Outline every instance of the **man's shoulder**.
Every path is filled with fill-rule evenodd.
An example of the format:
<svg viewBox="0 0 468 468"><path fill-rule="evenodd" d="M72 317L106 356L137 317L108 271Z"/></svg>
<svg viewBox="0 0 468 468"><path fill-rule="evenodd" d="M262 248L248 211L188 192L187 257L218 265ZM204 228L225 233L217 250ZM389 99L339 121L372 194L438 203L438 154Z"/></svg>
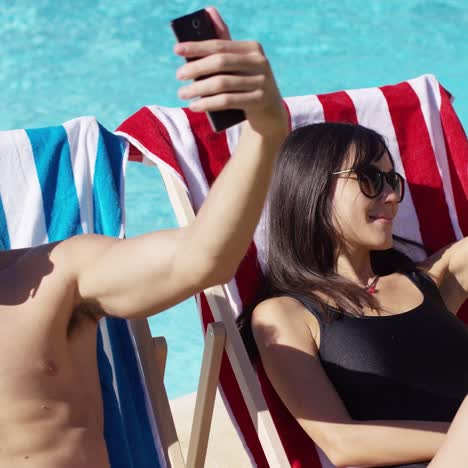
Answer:
<svg viewBox="0 0 468 468"><path fill-rule="evenodd" d="M6 261L2 269L4 276L14 279L17 284L22 284L29 281L40 282L46 279L49 281L56 278L63 284L70 284L84 266L116 240L109 237L93 234L84 234L71 237L65 240L48 243L16 251L4 252Z"/></svg>
<svg viewBox="0 0 468 468"><path fill-rule="evenodd" d="M7 313L4 317L10 317L14 323L18 317L34 317L38 325L44 319L47 323L51 323L49 319L60 312L65 314L66 309L70 309L74 297L73 278L63 262L57 260L55 252L60 243L52 243L9 252L9 263L0 272L0 290L1 306L6 311L15 308L15 314L11 316ZM27 310L27 316L21 313ZM30 314L33 310L34 314Z"/></svg>
<svg viewBox="0 0 468 468"><path fill-rule="evenodd" d="M91 263L107 249L116 243L121 241L121 239L98 234L81 234L69 238L56 245L50 257L58 263L66 265L66 267L76 274L89 263Z"/></svg>

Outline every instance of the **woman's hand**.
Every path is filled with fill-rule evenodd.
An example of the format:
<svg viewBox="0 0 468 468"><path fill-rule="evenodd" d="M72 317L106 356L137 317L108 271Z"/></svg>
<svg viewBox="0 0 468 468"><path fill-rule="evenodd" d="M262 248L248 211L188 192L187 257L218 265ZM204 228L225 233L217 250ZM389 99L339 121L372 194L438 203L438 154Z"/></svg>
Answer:
<svg viewBox="0 0 468 468"><path fill-rule="evenodd" d="M220 39L204 41L179 43L175 47L175 52L182 57L199 59L185 64L177 70L177 78L181 80L199 80L179 89L179 97L183 99L198 99L190 103L190 110L204 112L231 109L243 109L252 129L264 136L274 135L278 132L286 133L288 126L288 118L268 60L265 55L262 46L256 41L231 41L228 29L215 9L209 7L207 10L212 19Z"/></svg>

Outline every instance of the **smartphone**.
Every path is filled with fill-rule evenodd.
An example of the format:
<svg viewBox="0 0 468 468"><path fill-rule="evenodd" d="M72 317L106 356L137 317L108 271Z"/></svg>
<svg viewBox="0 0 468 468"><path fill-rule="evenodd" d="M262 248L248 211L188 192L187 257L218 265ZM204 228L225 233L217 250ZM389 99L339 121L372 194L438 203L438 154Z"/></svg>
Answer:
<svg viewBox="0 0 468 468"><path fill-rule="evenodd" d="M214 25L207 11L203 9L175 19L171 23L171 27L178 41L178 42L197 41L216 39L217 36ZM241 122L246 119L245 113L239 109L230 109L228 110L208 112L207 115L213 131L219 132ZM192 58L187 61L196 59ZM202 79L207 77L199 77Z"/></svg>

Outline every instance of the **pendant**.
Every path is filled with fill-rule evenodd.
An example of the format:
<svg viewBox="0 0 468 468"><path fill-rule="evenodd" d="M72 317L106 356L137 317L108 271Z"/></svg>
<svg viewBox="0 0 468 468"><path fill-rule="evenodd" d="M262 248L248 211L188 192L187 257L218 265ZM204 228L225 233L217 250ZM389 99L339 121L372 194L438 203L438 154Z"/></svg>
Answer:
<svg viewBox="0 0 468 468"><path fill-rule="evenodd" d="M370 294L375 294L377 290L376 286L379 278L379 275L377 275L372 282L365 287L366 291Z"/></svg>

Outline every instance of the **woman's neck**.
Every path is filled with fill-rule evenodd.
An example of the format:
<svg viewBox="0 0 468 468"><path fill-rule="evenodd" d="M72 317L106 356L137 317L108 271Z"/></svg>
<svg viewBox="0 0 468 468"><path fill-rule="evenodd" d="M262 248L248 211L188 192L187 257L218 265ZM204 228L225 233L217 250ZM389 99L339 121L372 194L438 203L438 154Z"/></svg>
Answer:
<svg viewBox="0 0 468 468"><path fill-rule="evenodd" d="M359 284L367 284L375 277L375 273L373 271L370 256L370 251L366 249L352 249L348 248L346 249L341 249L337 256L336 269L338 274L350 280Z"/></svg>

